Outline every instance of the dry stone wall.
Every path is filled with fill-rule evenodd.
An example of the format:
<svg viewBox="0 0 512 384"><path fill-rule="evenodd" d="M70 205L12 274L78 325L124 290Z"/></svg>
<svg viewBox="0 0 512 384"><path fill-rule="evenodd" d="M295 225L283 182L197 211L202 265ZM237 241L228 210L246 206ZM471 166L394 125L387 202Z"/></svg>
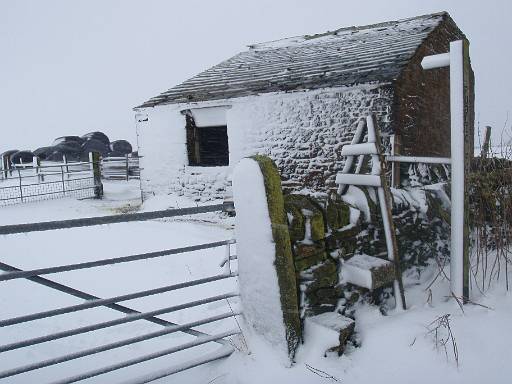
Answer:
<svg viewBox="0 0 512 384"><path fill-rule="evenodd" d="M343 263L356 255L370 255L387 259L386 247L380 214L373 192L362 189L370 215L368 215L355 206L340 200L320 199L304 195L292 194L285 195L285 209L287 213L290 236L300 298L301 316L303 318L336 311L346 316L353 316L353 304L363 298L381 304L391 295L394 270L385 268L371 271L375 290L368 291L343 282ZM449 257L449 201L445 191L446 187L440 186L431 190L419 189L393 189L393 212L402 270L416 270L434 257Z"/></svg>

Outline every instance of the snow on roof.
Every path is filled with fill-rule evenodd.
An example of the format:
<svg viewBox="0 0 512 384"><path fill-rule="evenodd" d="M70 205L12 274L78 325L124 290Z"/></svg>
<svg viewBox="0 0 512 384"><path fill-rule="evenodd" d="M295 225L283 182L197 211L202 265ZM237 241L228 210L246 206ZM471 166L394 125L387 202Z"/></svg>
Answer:
<svg viewBox="0 0 512 384"><path fill-rule="evenodd" d="M443 12L406 19L365 26L343 28L322 34L293 37L249 46L249 50L238 54L145 102L139 107L150 107L161 104L225 99L270 92L320 88L336 86L344 86L375 82L387 82L395 79L424 40L449 14Z"/></svg>

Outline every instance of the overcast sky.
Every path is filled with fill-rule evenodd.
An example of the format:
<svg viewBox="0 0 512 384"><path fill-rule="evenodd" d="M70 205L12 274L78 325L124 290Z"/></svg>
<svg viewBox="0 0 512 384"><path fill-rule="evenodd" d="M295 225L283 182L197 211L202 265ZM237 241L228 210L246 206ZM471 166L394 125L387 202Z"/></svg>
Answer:
<svg viewBox="0 0 512 384"><path fill-rule="evenodd" d="M346 26L366 24L409 17L444 10L448 11L470 40L472 62L476 78L476 96L477 124L495 126L496 139L512 109L512 45L510 29L512 22L512 0L383 0L333 1L316 0L198 1L193 0L179 1L40 0L34 1L0 0L0 152L10 148L31 149L51 143L54 137L103 130L113 139L125 138L135 143L134 115L132 108L147 99L245 49L247 44L303 34L311 34Z"/></svg>

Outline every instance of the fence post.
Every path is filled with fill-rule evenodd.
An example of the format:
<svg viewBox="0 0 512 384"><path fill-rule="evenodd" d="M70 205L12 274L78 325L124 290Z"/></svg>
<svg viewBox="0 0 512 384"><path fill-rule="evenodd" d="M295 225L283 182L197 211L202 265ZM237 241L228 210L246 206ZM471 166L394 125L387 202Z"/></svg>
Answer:
<svg viewBox="0 0 512 384"><path fill-rule="evenodd" d="M67 157L64 153L63 155L63 162L66 168L66 178L68 179L70 178L69 169L67 158Z"/></svg>
<svg viewBox="0 0 512 384"><path fill-rule="evenodd" d="M101 157L100 153L96 152L90 152L89 154L90 166L92 170L94 183L94 192L95 198L100 199L103 197L103 187L101 179Z"/></svg>
<svg viewBox="0 0 512 384"><path fill-rule="evenodd" d="M237 239L237 254L239 270L240 292L246 321L258 335L274 346L281 356L286 365L291 364L297 347L302 337L295 271L279 172L271 159L262 155L242 160L235 169L233 176L233 188L236 211L235 231Z"/></svg>
<svg viewBox="0 0 512 384"><path fill-rule="evenodd" d="M39 184L40 180L39 169L39 164L40 166L39 160L37 156L33 156L33 160L32 165L34 173L35 174L33 175L37 177L37 181Z"/></svg>
<svg viewBox="0 0 512 384"><path fill-rule="evenodd" d="M469 278L470 272L469 249L469 206L467 177L470 171L471 158L473 157L473 143L472 130L474 119L473 101L474 97L471 91L471 85L474 80L470 66L469 49L469 43L467 39L450 42L450 49L448 53L433 55L424 57L421 64L425 70L449 66L450 74L450 83L451 167L451 236L450 269L450 286L452 295L458 300L462 299L465 304L469 299Z"/></svg>
<svg viewBox="0 0 512 384"><path fill-rule="evenodd" d="M1 159L2 174L6 180L8 177L8 175L7 156L3 155Z"/></svg>
<svg viewBox="0 0 512 384"><path fill-rule="evenodd" d="M486 160L486 159L489 154L490 141L491 133L491 126L485 126L484 142L481 149L481 154L480 156L482 161Z"/></svg>
<svg viewBox="0 0 512 384"><path fill-rule="evenodd" d="M21 172L19 168L16 170L18 171L19 183L20 194L21 202L23 202L23 198L22 181Z"/></svg>
<svg viewBox="0 0 512 384"><path fill-rule="evenodd" d="M65 197L65 187L64 170L64 166L62 165L60 166L61 170L61 176L62 186L63 194Z"/></svg>
<svg viewBox="0 0 512 384"><path fill-rule="evenodd" d="M89 163L89 168L92 173L94 169L93 164L94 160L93 157L93 153L91 152L88 153Z"/></svg>
<svg viewBox="0 0 512 384"><path fill-rule="evenodd" d="M128 155L127 153L125 157L126 165L126 181L129 181L129 160Z"/></svg>

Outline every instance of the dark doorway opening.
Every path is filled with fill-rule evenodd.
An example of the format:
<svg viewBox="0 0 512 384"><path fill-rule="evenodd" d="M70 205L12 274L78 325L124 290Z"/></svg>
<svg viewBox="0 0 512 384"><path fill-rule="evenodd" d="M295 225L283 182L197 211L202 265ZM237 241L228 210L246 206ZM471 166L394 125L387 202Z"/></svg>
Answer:
<svg viewBox="0 0 512 384"><path fill-rule="evenodd" d="M196 127L193 117L187 113L186 117L187 123L187 149L190 166L225 166L229 165L229 152L228 143L227 126Z"/></svg>

